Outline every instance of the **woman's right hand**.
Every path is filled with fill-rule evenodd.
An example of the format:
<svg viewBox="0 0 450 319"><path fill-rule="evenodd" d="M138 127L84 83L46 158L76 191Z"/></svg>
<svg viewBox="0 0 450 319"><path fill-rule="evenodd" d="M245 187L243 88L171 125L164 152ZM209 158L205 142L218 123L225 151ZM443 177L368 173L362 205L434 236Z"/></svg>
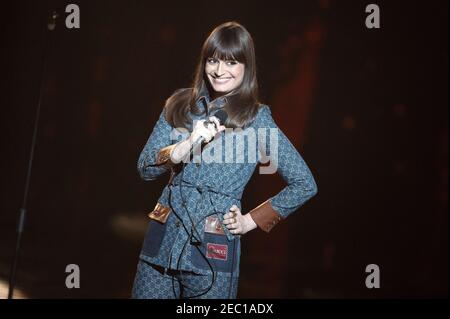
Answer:
<svg viewBox="0 0 450 319"><path fill-rule="evenodd" d="M178 143L176 145L173 149L170 155L172 163L178 163L184 159L186 159L191 150L192 144L197 142L200 137L204 137L204 141L209 142L219 131L225 130L225 126L220 125L219 120L213 116L208 118L218 126L218 131L213 124L208 124L206 128L204 124L205 120L201 120L197 121L191 134L188 139Z"/></svg>
<svg viewBox="0 0 450 319"><path fill-rule="evenodd" d="M223 130L226 127L220 125L219 120L214 116L212 116L208 119L216 124L215 125L211 123L205 126L205 124L204 124L206 120L201 120L197 121L190 136L191 142L191 143L195 143L201 136L205 142L210 142L213 137L219 132ZM215 128L217 127L218 129Z"/></svg>

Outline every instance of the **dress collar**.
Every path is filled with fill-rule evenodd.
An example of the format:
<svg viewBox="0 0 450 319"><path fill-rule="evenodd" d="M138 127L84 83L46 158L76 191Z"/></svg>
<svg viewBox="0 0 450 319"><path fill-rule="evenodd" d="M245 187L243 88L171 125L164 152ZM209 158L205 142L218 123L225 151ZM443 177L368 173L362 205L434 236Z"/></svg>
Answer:
<svg viewBox="0 0 450 319"><path fill-rule="evenodd" d="M207 107L209 111L210 111L221 108L225 106L227 102L227 98L226 96L222 96L217 98L212 101L211 102L209 92L207 88L203 88L200 92L199 97L197 100L197 105L198 103L203 109Z"/></svg>

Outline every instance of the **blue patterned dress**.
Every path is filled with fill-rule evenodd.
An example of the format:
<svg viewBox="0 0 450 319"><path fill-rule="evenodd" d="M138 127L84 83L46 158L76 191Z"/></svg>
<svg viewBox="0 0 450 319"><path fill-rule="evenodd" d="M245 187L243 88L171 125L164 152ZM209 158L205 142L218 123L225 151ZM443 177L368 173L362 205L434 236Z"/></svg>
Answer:
<svg viewBox="0 0 450 319"><path fill-rule="evenodd" d="M165 224L150 218L142 248L133 290L133 298L176 298L180 297L215 298L236 298L237 284L241 251L240 236L235 236L222 224L223 216L233 204L241 208L241 199L244 189L258 165L270 159L270 163L276 163L276 170L287 184L281 191L253 210L251 214L257 225L263 230L267 232L281 220L286 218L317 193L317 186L310 170L300 154L273 120L269 106L261 104L257 114L249 125L232 136L226 132L222 132L202 149L201 154L182 166L182 170L175 174L170 184L164 188L158 202L161 206L171 208ZM161 149L187 138L188 133L174 138L174 128L166 121L164 108L139 158L137 168L142 179L148 181L153 180L170 170L165 165L158 165L158 155ZM226 103L225 97L210 101L207 93L197 100L197 106L203 111L201 115L190 114L193 121L205 119L219 111ZM216 219L222 233L207 232L207 217ZM256 138L256 152L249 140L252 136ZM241 141L246 139L248 143L241 147Z"/></svg>

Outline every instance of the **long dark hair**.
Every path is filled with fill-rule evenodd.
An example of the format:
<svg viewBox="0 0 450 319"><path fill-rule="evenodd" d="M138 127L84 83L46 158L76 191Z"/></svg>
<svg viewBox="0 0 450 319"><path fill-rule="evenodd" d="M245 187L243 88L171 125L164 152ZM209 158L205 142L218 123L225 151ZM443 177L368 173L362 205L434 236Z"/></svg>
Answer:
<svg viewBox="0 0 450 319"><path fill-rule="evenodd" d="M206 59L212 57L223 60L235 60L245 65L243 81L239 87L225 95L227 102L223 109L228 113L228 119L224 126L233 128L240 127L244 127L252 121L256 114L259 106L258 97L258 86L256 74L256 66L254 45L250 33L239 23L233 21L224 23L218 26L213 30L205 41L202 48L200 59L197 66L192 86L192 88L178 90L166 100L166 120L174 127L185 127L189 126L191 120L188 116L189 111L195 114L200 114L201 110L197 107L196 103L199 98L206 89L211 97L213 90L205 74L205 67Z"/></svg>

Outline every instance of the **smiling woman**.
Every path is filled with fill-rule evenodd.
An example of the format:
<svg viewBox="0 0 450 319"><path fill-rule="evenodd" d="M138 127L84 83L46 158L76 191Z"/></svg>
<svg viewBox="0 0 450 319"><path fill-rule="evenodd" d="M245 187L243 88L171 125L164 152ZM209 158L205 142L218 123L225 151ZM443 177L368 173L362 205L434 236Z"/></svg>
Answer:
<svg viewBox="0 0 450 319"><path fill-rule="evenodd" d="M279 130L272 117L269 106L258 103L258 92L253 41L248 31L239 23L227 22L214 29L203 45L192 88L178 90L169 98L138 160L138 170L143 180L153 180L170 170L171 176L154 209L149 215L150 219L141 252L132 293L133 298L235 298L237 294L241 246L240 242L241 236L258 227L268 233L280 220L284 219L317 193L317 187L310 171L303 159L284 134ZM241 213L241 196L257 165L266 162L262 155L270 149L270 162L277 162L277 169L288 185L277 194L248 213ZM239 161L240 155L251 153L249 141L246 148L239 149L236 138L231 149L226 147L213 152L222 160L210 162L201 155L201 160L189 161L194 148L204 153L210 152L214 145L224 145L230 131L224 128L238 128L244 135L256 131L267 137L266 131L275 131L274 138L264 139L258 143L257 161L241 156L247 160ZM181 129L188 130L190 134L180 141L175 138L173 132ZM224 163L230 154L234 161ZM227 115L219 122L220 112Z"/></svg>
<svg viewBox="0 0 450 319"><path fill-rule="evenodd" d="M202 111L197 104L199 99L208 95L212 109L222 102L220 106L226 109L228 116L225 126L231 128L243 127L249 124L255 117L260 106L258 99L258 84L256 74L256 61L253 40L250 34L243 26L236 22L227 22L215 28L204 42L191 89L179 90L166 101L166 118L173 127L185 127L192 123L192 119L188 114L200 115Z"/></svg>

